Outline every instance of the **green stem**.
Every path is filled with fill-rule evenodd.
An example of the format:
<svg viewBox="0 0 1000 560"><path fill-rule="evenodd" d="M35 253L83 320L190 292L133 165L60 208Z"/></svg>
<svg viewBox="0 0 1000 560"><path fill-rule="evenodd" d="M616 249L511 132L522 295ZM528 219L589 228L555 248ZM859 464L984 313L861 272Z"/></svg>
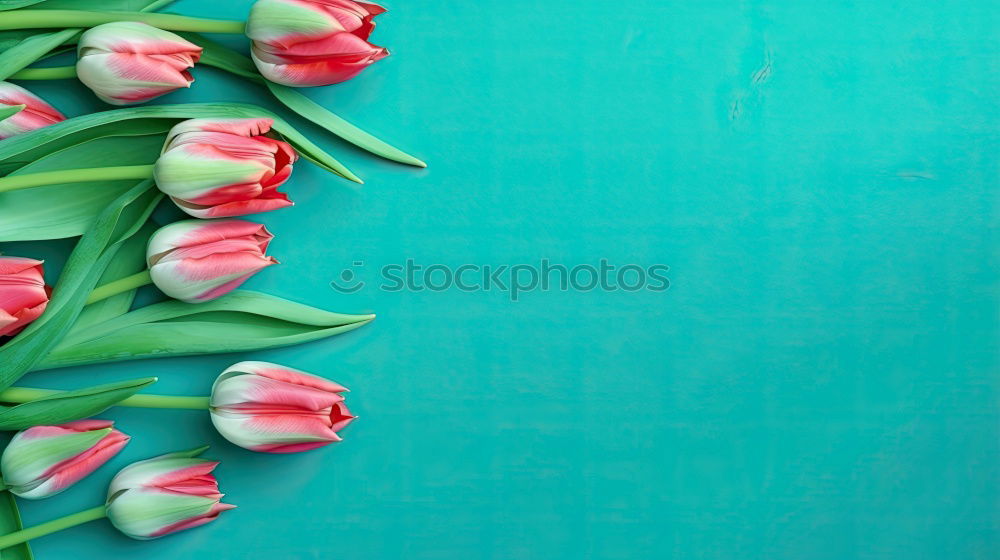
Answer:
<svg viewBox="0 0 1000 560"><path fill-rule="evenodd" d="M204 410L209 408L210 397L182 396L156 395L134 395L114 404L120 406L143 408L176 409L189 409ZM42 398L53 396L63 392L58 390L18 387L10 387L0 392L0 402L7 403L21 403L30 402Z"/></svg>
<svg viewBox="0 0 1000 560"><path fill-rule="evenodd" d="M85 302L85 306L91 304L139 287L152 283L152 280L148 269L106 284L98 287L93 290Z"/></svg>
<svg viewBox="0 0 1000 560"><path fill-rule="evenodd" d="M10 191L56 184L75 183L98 181L108 181L132 179L147 179L152 178L154 165L142 165L62 170L10 176L0 178L0 192Z"/></svg>
<svg viewBox="0 0 1000 560"><path fill-rule="evenodd" d="M245 21L217 20L168 14L118 11L48 10L35 10L25 9L5 12L0 20L0 29L64 28L92 27L103 24L120 21L132 21L145 23L157 28L178 31L243 34L245 27Z"/></svg>
<svg viewBox="0 0 1000 560"><path fill-rule="evenodd" d="M62 66L60 67L32 68L23 69L11 75L9 79L26 80L37 80L66 79L75 78L77 74L75 66Z"/></svg>
<svg viewBox="0 0 1000 560"><path fill-rule="evenodd" d="M0 549L4 549L42 536L84 523L106 517L106 510L105 505L99 506L18 531L0 536Z"/></svg>

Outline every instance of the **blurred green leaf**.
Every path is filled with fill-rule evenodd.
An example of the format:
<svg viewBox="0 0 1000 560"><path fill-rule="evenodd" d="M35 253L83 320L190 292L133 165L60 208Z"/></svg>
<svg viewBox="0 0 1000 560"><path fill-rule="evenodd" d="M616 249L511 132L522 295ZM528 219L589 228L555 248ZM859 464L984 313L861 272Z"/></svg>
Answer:
<svg viewBox="0 0 1000 560"><path fill-rule="evenodd" d="M100 212L119 196L136 184L135 180L121 181L98 181L85 183L59 184L0 193L0 241L56 239L81 235ZM112 163L116 165L137 165L154 163L160 152L164 138L163 133L140 136L118 136L95 139L55 152L17 170L12 175L58 170L100 167Z"/></svg>
<svg viewBox="0 0 1000 560"><path fill-rule="evenodd" d="M236 291L218 299L200 304L190 304L172 300L147 306L102 323L74 329L42 360L35 367L41 369L148 358L249 351L298 344L340 334L360 327L374 319L374 315L348 315L330 312L264 294L246 291Z"/></svg>
<svg viewBox="0 0 1000 560"><path fill-rule="evenodd" d="M0 11L4 11L27 7L44 1L46 0L0 0Z"/></svg>
<svg viewBox="0 0 1000 560"><path fill-rule="evenodd" d="M70 391L54 391L51 395L13 406L0 406L0 430L19 430L38 425L56 425L97 415L155 382L156 378L150 377L107 384ZM0 393L0 402L3 402L3 393ZM8 391L18 390L13 388Z"/></svg>

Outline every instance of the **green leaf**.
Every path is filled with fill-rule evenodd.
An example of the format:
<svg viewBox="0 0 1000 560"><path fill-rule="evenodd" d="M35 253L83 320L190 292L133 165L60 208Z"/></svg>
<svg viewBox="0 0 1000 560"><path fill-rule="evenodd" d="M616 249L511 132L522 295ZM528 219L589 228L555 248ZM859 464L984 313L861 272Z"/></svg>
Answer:
<svg viewBox="0 0 1000 560"><path fill-rule="evenodd" d="M0 106L0 121L1 121L22 111L27 105L20 104L18 105Z"/></svg>
<svg viewBox="0 0 1000 560"><path fill-rule="evenodd" d="M82 30L76 29L64 29L57 31L34 34L22 40L0 53L0 80L4 80L16 72L31 64L53 49L69 41L74 40Z"/></svg>
<svg viewBox="0 0 1000 560"><path fill-rule="evenodd" d="M54 425L90 417L101 413L117 403L133 395L156 381L155 377L150 377L107 384L70 391L52 391L51 395L13 406L0 406L0 430L19 430L38 425Z"/></svg>
<svg viewBox="0 0 1000 560"><path fill-rule="evenodd" d="M81 235L100 212L119 196L136 184L135 180L119 181L99 181L84 183L57 184L0 193L0 241L56 239ZM108 163L110 154L114 154L115 164L128 165L150 164L156 161L164 140L164 134L130 137L120 136L95 139L55 152L15 171L13 175L60 170L99 167Z"/></svg>
<svg viewBox="0 0 1000 560"><path fill-rule="evenodd" d="M146 251L149 238L159 228L151 223L146 223L140 231L125 242L98 282L97 286L102 286L146 269ZM82 329L94 324L100 323L121 315L129 311L133 302L137 290L132 289L118 294L86 306L81 313L74 325L73 329Z"/></svg>
<svg viewBox="0 0 1000 560"><path fill-rule="evenodd" d="M30 370L56 346L70 329L83 308L86 299L125 240L134 235L144 223L162 196L152 185L152 181L147 180L132 188L110 204L95 220L90 228L80 239L65 265L44 313L24 330L0 348L0 390L8 387L22 375Z"/></svg>
<svg viewBox="0 0 1000 560"><path fill-rule="evenodd" d="M113 122L102 125L90 127L31 148L0 163L0 175L10 174L19 169L48 155L97 138L104 138L114 136L141 136L159 134L161 139L165 138L165 133L178 121L171 119L139 119L120 122Z"/></svg>
<svg viewBox="0 0 1000 560"><path fill-rule="evenodd" d="M0 11L4 11L27 7L44 1L46 0L0 0Z"/></svg>
<svg viewBox="0 0 1000 560"><path fill-rule="evenodd" d="M264 294L245 291L235 291L219 299L199 304L189 304L172 300L147 306L102 323L72 330L50 354L36 365L36 370L95 363L103 363L148 358L249 351L297 344L332 336L358 328L374 319L374 315L348 315L329 312Z"/></svg>
<svg viewBox="0 0 1000 560"><path fill-rule="evenodd" d="M124 108L80 116L9 138L0 143L0 165L13 161L24 161L28 152L43 144L54 141L64 141L65 137L80 133L95 127L137 119L174 119L178 121L193 118L270 118L274 120L273 129L291 143L302 156L323 168L356 182L363 182L333 157L311 142L288 123L272 112L254 105L234 103L191 103L187 104L160 105Z"/></svg>
<svg viewBox="0 0 1000 560"><path fill-rule="evenodd" d="M239 76L253 80L265 86L277 100L299 115L343 139L369 152L390 160L419 167L427 167L424 162L396 148L353 125L309 98L295 89L266 80L260 75L251 59L198 33L180 33L185 38L203 47L201 63L219 68Z"/></svg>
<svg viewBox="0 0 1000 560"><path fill-rule="evenodd" d="M0 534L8 534L23 529L23 525L16 501L12 493L7 491L0 491L0 502ZM33 556L28 541L14 546L3 549L0 553L0 560L33 560ZM0 480L0 488L5 488L6 486L1 477Z"/></svg>

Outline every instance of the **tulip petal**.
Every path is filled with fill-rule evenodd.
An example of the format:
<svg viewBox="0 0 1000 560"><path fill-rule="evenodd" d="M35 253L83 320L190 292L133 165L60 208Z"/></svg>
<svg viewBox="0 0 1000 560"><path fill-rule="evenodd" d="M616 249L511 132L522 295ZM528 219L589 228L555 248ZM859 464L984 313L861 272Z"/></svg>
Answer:
<svg viewBox="0 0 1000 560"><path fill-rule="evenodd" d="M78 47L77 73L80 80L105 102L117 105L123 105L147 101L177 89L189 87L193 79L188 71L200 59L202 48L173 33L138 22L113 22L93 27L81 36Z"/></svg>
<svg viewBox="0 0 1000 560"><path fill-rule="evenodd" d="M4 139L21 133L40 128L65 120L62 114L46 102L29 91L17 85L7 82L0 81L0 105L5 106L24 105L24 109L5 119L0 120L0 139Z"/></svg>
<svg viewBox="0 0 1000 560"><path fill-rule="evenodd" d="M62 491L92 472L121 450L129 439L125 434L113 429L111 422L100 420L84 420L56 426L36 426L20 432L14 436L0 458L0 469L11 492L23 498L36 499L50 496Z"/></svg>
<svg viewBox="0 0 1000 560"><path fill-rule="evenodd" d="M184 523L194 520L203 519L212 520L218 516L217 499L166 491L155 488L133 488L114 497L107 505L108 518L114 526L130 537L142 540L155 538L183 528Z"/></svg>

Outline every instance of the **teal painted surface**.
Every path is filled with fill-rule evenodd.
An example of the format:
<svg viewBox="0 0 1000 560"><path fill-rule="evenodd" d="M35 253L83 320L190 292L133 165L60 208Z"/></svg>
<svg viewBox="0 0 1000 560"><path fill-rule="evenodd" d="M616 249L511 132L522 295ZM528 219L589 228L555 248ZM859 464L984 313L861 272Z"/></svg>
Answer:
<svg viewBox="0 0 1000 560"><path fill-rule="evenodd" d="M110 466L58 498L22 507L27 522L37 522L92 505L117 467L158 452L210 442L226 499L241 506L210 526L151 543L130 542L99 522L35 542L37 558L268 558L544 559L733 558L796 560L990 558L1000 547L998 468L998 147L998 12L992 2L562 2L391 2L374 37L394 54L351 83L309 94L430 162L425 172L384 163L334 142L323 141L369 182L358 190L302 163L288 189L298 206L261 217L277 236L272 251L284 263L252 279L250 287L344 312L378 311L380 319L364 330L318 344L247 355L325 374L352 388L349 402L361 417L338 446L296 456L262 456L228 446L199 412L118 410L107 414L135 439ZM382 292L373 286L380 266L404 262L495 265L536 262L545 256L555 263L668 264L668 292L532 292L514 303L502 292ZM25 384L65 387L157 374L160 392L198 395L235 356L139 362L32 374ZM194 88L163 100L264 100L259 91L201 68ZM37 88L70 114L95 109L99 103L64 83ZM239 18L250 2L178 2L183 13ZM338 294L327 285L356 259L369 286L353 295Z"/></svg>

